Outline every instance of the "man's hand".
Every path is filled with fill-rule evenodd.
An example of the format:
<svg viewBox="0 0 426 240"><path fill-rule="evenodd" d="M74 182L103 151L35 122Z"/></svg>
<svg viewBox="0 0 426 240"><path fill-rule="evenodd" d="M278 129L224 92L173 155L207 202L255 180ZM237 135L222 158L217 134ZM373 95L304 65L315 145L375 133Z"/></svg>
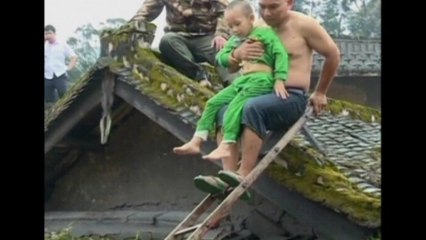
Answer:
<svg viewBox="0 0 426 240"><path fill-rule="evenodd" d="M140 21L144 20L144 18L141 14L137 14L129 21Z"/></svg>
<svg viewBox="0 0 426 240"><path fill-rule="evenodd" d="M254 60L260 57L261 57L264 52L263 45L261 42L257 41L248 41L243 43L236 49L235 49L233 53L235 58L236 58L240 61L249 61Z"/></svg>
<svg viewBox="0 0 426 240"><path fill-rule="evenodd" d="M314 110L314 114L317 115L323 111L327 104L327 98L325 94L321 93L315 91L311 96L310 99L310 101L312 105Z"/></svg>
<svg viewBox="0 0 426 240"><path fill-rule="evenodd" d="M220 36L216 36L212 41L212 47L215 47L216 51L218 51L223 48L225 44L227 41L224 37Z"/></svg>
<svg viewBox="0 0 426 240"><path fill-rule="evenodd" d="M182 13L183 16L185 17L189 17L193 15L193 13L192 9L188 8L190 9L185 9Z"/></svg>
<svg viewBox="0 0 426 240"><path fill-rule="evenodd" d="M289 95L285 88L284 82L281 80L277 80L275 83L274 87L276 95L281 98L284 99L286 99Z"/></svg>

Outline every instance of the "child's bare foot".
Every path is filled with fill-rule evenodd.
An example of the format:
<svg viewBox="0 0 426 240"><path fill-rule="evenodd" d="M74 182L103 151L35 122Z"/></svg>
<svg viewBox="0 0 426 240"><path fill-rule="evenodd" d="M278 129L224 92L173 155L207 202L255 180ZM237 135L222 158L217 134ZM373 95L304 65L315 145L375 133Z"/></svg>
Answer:
<svg viewBox="0 0 426 240"><path fill-rule="evenodd" d="M194 137L187 143L179 147L177 147L173 148L173 152L176 154L180 155L199 154L200 152L200 144L201 146L202 139L198 137Z"/></svg>
<svg viewBox="0 0 426 240"><path fill-rule="evenodd" d="M229 157L231 156L231 152L230 147L231 147L231 143L227 143L221 142L218 147L209 154L202 157L203 159L212 160L218 160Z"/></svg>

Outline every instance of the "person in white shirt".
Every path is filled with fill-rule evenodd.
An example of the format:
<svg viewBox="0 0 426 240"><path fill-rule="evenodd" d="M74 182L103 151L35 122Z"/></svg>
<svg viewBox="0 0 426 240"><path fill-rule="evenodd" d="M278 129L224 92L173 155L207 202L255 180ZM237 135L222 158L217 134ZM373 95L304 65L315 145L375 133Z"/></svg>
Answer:
<svg viewBox="0 0 426 240"><path fill-rule="evenodd" d="M45 69L44 73L45 83L45 103L51 104L56 101L55 89L57 91L59 98L63 96L67 89L66 81L68 80L67 72L74 68L77 62L77 56L68 44L58 41L56 37L56 29L51 25L47 25L45 28ZM66 63L66 59L70 59L68 65Z"/></svg>

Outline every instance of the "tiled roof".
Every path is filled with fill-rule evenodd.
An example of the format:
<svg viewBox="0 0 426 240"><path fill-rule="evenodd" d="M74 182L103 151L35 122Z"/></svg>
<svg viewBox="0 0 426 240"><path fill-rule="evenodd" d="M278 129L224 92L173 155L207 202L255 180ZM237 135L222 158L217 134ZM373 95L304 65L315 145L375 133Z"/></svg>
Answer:
<svg viewBox="0 0 426 240"><path fill-rule="evenodd" d="M381 113L377 110L336 100L330 99L330 104L325 114L317 118L310 119L307 124L313 136L320 144L320 149L325 149L325 154L307 140L305 136L300 134L290 142L277 158L277 163L270 166L267 171L276 181L302 194L309 199L319 202L337 211L342 212L354 221L363 226L376 227L381 225L380 214L381 204L380 175L381 171L380 154L380 131ZM93 68L59 101L51 108L45 117L45 134L49 134L49 128L61 115L85 90L99 75L100 69L108 63L109 70L118 75L118 81L122 81L136 89L140 94L146 96L162 107L175 114L177 121L189 122L194 125L199 117L206 101L214 93L182 75L160 61L152 50L145 48L136 48L140 45L119 34L128 34L133 31L140 34L140 28L126 26L126 31L120 28L117 32L104 34L104 43L109 37L109 43L103 45L103 52L108 51L113 56L100 59L98 65Z"/></svg>
<svg viewBox="0 0 426 240"><path fill-rule="evenodd" d="M88 84L90 84L93 79L99 68L99 63L98 63L87 71L69 90L65 93L63 97L58 100L54 105L45 111L44 123L44 127L45 133L48 129L48 128L60 114L72 104L75 98L77 98L80 94L82 92L86 89Z"/></svg>
<svg viewBox="0 0 426 240"><path fill-rule="evenodd" d="M355 120L348 116L333 116L330 112L316 118L311 118L306 124L312 132L313 136L321 143L326 155L330 161L332 161L340 171L346 175L350 181L360 189L366 193L372 194L378 197L381 197L381 165L380 161L381 135L381 127L380 123L374 122L366 122L359 120ZM312 145L304 134L300 134L296 137L303 139L302 145Z"/></svg>
<svg viewBox="0 0 426 240"><path fill-rule="evenodd" d="M352 39L334 39L340 50L341 54L341 63L338 72L338 76L381 76L381 40L379 39L360 40ZM316 53L315 52L313 62L313 74L317 76L320 72L324 59L324 58Z"/></svg>

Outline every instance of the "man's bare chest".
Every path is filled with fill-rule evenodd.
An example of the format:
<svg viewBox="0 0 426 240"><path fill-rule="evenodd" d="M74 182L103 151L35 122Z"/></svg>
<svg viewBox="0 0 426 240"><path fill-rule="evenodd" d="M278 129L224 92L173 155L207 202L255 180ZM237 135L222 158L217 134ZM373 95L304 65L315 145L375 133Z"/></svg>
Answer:
<svg viewBox="0 0 426 240"><path fill-rule="evenodd" d="M295 33L291 33L280 34L281 39L290 56L295 57L302 55L307 52L307 44L304 38L299 35Z"/></svg>

